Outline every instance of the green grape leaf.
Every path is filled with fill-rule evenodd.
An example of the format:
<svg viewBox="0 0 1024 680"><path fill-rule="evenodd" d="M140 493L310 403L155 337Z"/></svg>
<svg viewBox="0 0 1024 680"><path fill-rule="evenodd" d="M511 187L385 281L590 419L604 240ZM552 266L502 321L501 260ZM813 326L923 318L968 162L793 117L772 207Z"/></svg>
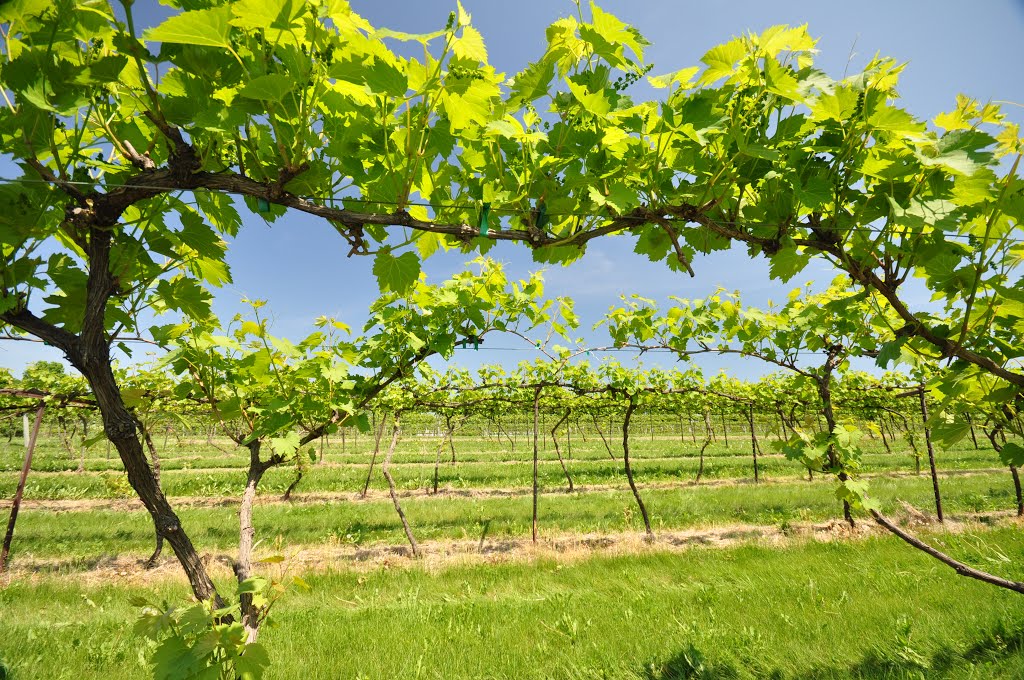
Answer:
<svg viewBox="0 0 1024 680"><path fill-rule="evenodd" d="M229 23L232 14L230 5L225 5L208 9L187 11L170 17L158 26L147 30L143 36L146 41L218 47L230 47L229 35L230 31Z"/></svg>
<svg viewBox="0 0 1024 680"><path fill-rule="evenodd" d="M932 437L944 447L949 447L965 438L970 433L971 425L966 419L956 419L951 416L941 418L938 422L931 425L930 430Z"/></svg>
<svg viewBox="0 0 1024 680"><path fill-rule="evenodd" d="M898 361L902 355L902 349L908 339L902 337L895 340L888 342L882 344L875 362L878 367L885 369L890 363Z"/></svg>
<svg viewBox="0 0 1024 680"><path fill-rule="evenodd" d="M264 647L259 643L252 643L244 645L244 653L235 660L235 671L241 680L259 680L264 677L266 669L270 666L271 662L270 656Z"/></svg>
<svg viewBox="0 0 1024 680"><path fill-rule="evenodd" d="M471 26L465 26L461 37L455 40L451 47L458 58L487 63L488 57L482 35L476 29Z"/></svg>
<svg viewBox="0 0 1024 680"><path fill-rule="evenodd" d="M279 102L296 87L296 82L291 77L281 74L274 73L254 78L238 91L238 95L252 99L273 102Z"/></svg>
<svg viewBox="0 0 1024 680"><path fill-rule="evenodd" d="M999 453L1000 460L1007 465L1017 467L1024 467L1024 447L1014 442L1007 442L1002 448Z"/></svg>
<svg viewBox="0 0 1024 680"><path fill-rule="evenodd" d="M293 28L297 25L296 19L302 15L305 3L300 0L238 0L231 5L234 17L231 21L231 25L253 29L259 29L270 28L282 30Z"/></svg>
<svg viewBox="0 0 1024 680"><path fill-rule="evenodd" d="M784 248L771 257L769 270L771 278L781 280L786 283L806 267L810 259L810 254L799 252L796 247L790 247Z"/></svg>
<svg viewBox="0 0 1024 680"><path fill-rule="evenodd" d="M270 439L270 443L271 447L275 453L283 457L289 457L295 453L300 444L300 434L296 431L290 431L280 437L275 437Z"/></svg>
<svg viewBox="0 0 1024 680"><path fill-rule="evenodd" d="M364 65L360 71L366 85L373 93L391 96L400 96L405 94L408 89L408 76L397 67L380 58L376 58L368 65Z"/></svg>
<svg viewBox="0 0 1024 680"><path fill-rule="evenodd" d="M408 251L396 257L387 250L382 250L374 257L373 272L377 279L381 291L393 291L399 293L405 292L417 281L420 274L420 261L415 253Z"/></svg>
<svg viewBox="0 0 1024 680"><path fill-rule="evenodd" d="M735 39L727 43L715 47L708 51L700 60L708 66L700 80L700 84L710 84L724 76L730 75L734 72L736 64L746 55L746 47L741 39Z"/></svg>

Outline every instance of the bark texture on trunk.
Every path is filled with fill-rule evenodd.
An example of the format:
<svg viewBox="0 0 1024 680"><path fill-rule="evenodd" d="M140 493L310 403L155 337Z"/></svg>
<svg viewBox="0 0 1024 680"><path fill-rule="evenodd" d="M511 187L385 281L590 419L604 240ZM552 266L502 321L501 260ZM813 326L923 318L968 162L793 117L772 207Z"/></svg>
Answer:
<svg viewBox="0 0 1024 680"><path fill-rule="evenodd" d="M451 454L450 464L456 464L456 450L454 444L453 436L449 434L448 441ZM446 425L449 431L453 433L456 428L452 423L452 419L450 415L446 415Z"/></svg>
<svg viewBox="0 0 1024 680"><path fill-rule="evenodd" d="M1017 510L1017 516L1020 517L1024 516L1024 501L1018 467L1011 465L1009 467L1014 485ZM999 432L1002 426L998 425L990 429L982 429L989 439L993 448L998 454L1003 449L999 439Z"/></svg>
<svg viewBox="0 0 1024 680"><path fill-rule="evenodd" d="M224 606L202 560L181 524L180 520L161 490L154 471L147 461L137 430L135 419L125 406L110 367L109 356L105 351L103 356L94 356L82 366L77 366L90 383L102 415L105 432L119 454L126 471L129 482L140 498L153 520L157 534L171 547L182 566L195 596L202 600L213 598L218 607Z"/></svg>
<svg viewBox="0 0 1024 680"><path fill-rule="evenodd" d="M234 571L239 584L252 577L254 538L253 511L258 485L269 465L260 460L260 442L256 440L248 445L250 453L250 464L239 510L239 547L238 558L234 566ZM240 607L243 626L249 643L255 642L258 635L258 628L261 611L259 607L253 606L253 593L242 593L240 597Z"/></svg>
<svg viewBox="0 0 1024 680"><path fill-rule="evenodd" d="M161 472L159 455L149 432L144 423L141 419L137 419L137 424L149 451L155 479L158 486L160 485L160 476ZM144 566L147 570L154 568L162 552L164 544L163 536L158 532L155 532L155 545L154 550L150 557L145 562Z"/></svg>
<svg viewBox="0 0 1024 680"><path fill-rule="evenodd" d="M886 435L885 427L883 422L879 427L880 432L882 441L887 454L891 454L892 453L890 445L888 439Z"/></svg>

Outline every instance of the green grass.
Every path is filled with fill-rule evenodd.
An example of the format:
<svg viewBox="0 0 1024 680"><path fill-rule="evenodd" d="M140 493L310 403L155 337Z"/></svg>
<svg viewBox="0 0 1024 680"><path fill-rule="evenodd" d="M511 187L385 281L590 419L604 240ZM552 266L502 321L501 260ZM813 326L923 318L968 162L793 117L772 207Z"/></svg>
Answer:
<svg viewBox="0 0 1024 680"><path fill-rule="evenodd" d="M379 678L612 678L630 680L685 678L1019 678L1024 664L1024 598L959 576L890 537L848 543L813 543L785 548L754 547L601 557L563 564L550 561L462 566L431 573L419 567L309 575L310 593L290 592L279 605L275 627L265 629L262 639L274 660L271 679ZM147 594L147 589L110 584L90 588L65 579L45 578L34 583L16 582L0 593L0 654L16 679L114 680L145 677L145 644L129 631L136 612L127 602L131 594ZM932 537L956 555L1018 579L1024 578L1024 538L1016 528L963 536ZM165 582L156 595L174 599L186 596L183 586Z"/></svg>
<svg viewBox="0 0 1024 680"><path fill-rule="evenodd" d="M841 516L832 482L802 482L774 484L646 489L642 493L656 531L741 523L779 526L796 521L825 520ZM14 556L63 557L72 569L104 555L127 553L145 555L153 548L151 519L142 511L97 510L62 512L25 508L19 516ZM256 537L271 541L279 535L286 545L394 543L404 544L405 536L390 500L366 502L299 503L258 506L255 512ZM489 537L524 537L530 533L531 497L526 493L510 497L413 496L401 501L418 539L458 539L479 537L486 523ZM643 523L629 490L546 494L540 500L540 532L603 532L642 531ZM994 473L942 480L946 513L1004 510L1013 507L1013 488L1008 474ZM193 541L202 550L229 550L238 544L237 506L183 508L178 512ZM874 479L871 493L882 501L885 513L901 511L900 498L929 513L933 499L929 477Z"/></svg>
<svg viewBox="0 0 1024 680"><path fill-rule="evenodd" d="M243 456L228 456L218 452L217 456L198 454L163 460L162 487L169 496L240 496L245 478ZM107 465L106 471L81 474L46 472L46 465L68 461L44 456L27 482L25 497L31 499L60 499L133 497L123 474L113 467L118 461L96 460L91 463ZM444 461L439 472L440 485L461 489L486 488L514 489L531 486L532 465L526 452L511 462L504 461L504 452L483 449L465 453L455 465ZM690 449L680 449L678 442L657 441L652 449L634 456L634 468L639 480L647 482L680 482L695 479L699 461ZM313 466L299 488L303 491L361 491L366 478L370 454L365 452L359 456L338 453L327 456L330 466ZM584 451L585 457L566 461L576 485L626 484L622 460L611 461L603 448ZM750 479L753 475L751 454L734 448L717 448L706 457L704 479ZM394 467L398 487L409 490L427 488L433 484L433 462L424 462L431 447L412 441L403 463ZM958 449L938 454L939 470L954 471L998 467L999 462L991 450ZM864 456L864 473L912 472L914 460L905 453L875 453ZM764 478L795 478L807 474L797 463L775 456L760 458L759 469ZM565 485L564 476L552 450L543 453L539 482L548 488ZM283 493L295 476L293 467L272 469L263 480L261 488L267 493ZM12 497L17 483L17 472L0 472L0 497ZM371 481L371 488L384 489L387 485L376 470ZM8 469L15 459L8 453Z"/></svg>
<svg viewBox="0 0 1024 680"><path fill-rule="evenodd" d="M430 573L418 566L357 574L346 570L308 576L314 591L289 593L263 638L276 662L270 678L618 678L646 680L677 678L1019 678L1024 667L1024 599L960 577L893 539L838 543L594 557L573 563L536 562L463 566ZM137 613L126 602L138 587L79 585L75 574L112 555L146 556L153 545L151 521L143 511L47 511L28 507L20 514L12 559L41 558L53 565L0 591L0 659L19 680L35 677L114 680L146 676L146 645L129 631ZM676 482L679 487L642 489L656 531L747 523L778 526L840 517L832 482L799 480L804 473L795 463L775 457L761 459L762 476L777 483L754 485L747 441L708 447L705 474L707 480L737 480L738 484L689 486L698 466L692 441L636 437L635 469L639 482ZM461 489L508 489L508 497L412 494L402 504L419 540L477 539L486 525L488 539L530 536L530 465L524 441L512 453L505 442L469 438L457 441L458 463L441 465L441 485ZM405 544L405 536L389 499L370 501L260 505L255 512L257 538L284 546ZM640 532L643 524L628 489L564 494L564 478L549 442L541 469L540 534ZM116 457L107 460L102 448L90 451L80 476L62 446L47 441L39 450L25 495L29 498L133 498ZM163 486L170 496L240 496L246 457L217 451L200 441L171 448L163 462ZM936 535L929 539L969 562L1011 578L1024 579L1024 538L1017 529L993 529L962 536ZM1013 507L1013 488L1007 472L944 477L942 484L946 513L1004 510ZM303 492L361 490L369 458L365 435L342 450L336 441L326 454L330 466L314 467L298 489ZM233 551L237 545L237 506L181 508L180 515L199 551ZM610 461L599 438L583 443L574 438L572 472L577 485L626 484L621 461ZM401 488L413 491L430 486L437 440L408 438L396 456L395 476ZM925 476L873 479L870 486L886 512L899 513L902 499L929 513L933 504L930 479ZM969 470L997 466L993 453L967 446L937 453L940 470ZM914 460L905 453L888 454L874 441L865 458L865 472L911 471ZM18 441L0 445L0 498L12 495L22 454ZM295 473L287 468L270 471L260 489L267 496L280 495ZM181 583L157 585L158 596L178 600L188 595ZM371 488L386 488L378 472Z"/></svg>
<svg viewBox="0 0 1024 680"><path fill-rule="evenodd" d="M248 462L248 453L224 438L212 440L221 450L201 440L169 440L166 447L158 436L156 441L164 469L219 467L244 467ZM456 437L455 444L458 462L522 461L530 458L533 441L521 436L515 450L511 449L507 439ZM638 431L631 436L631 448L636 457L695 458L704 439L694 442L690 437L660 436L653 440ZM37 445L32 468L38 471L75 471L79 463L78 454L70 455L59 440L44 437ZM345 448L335 437L325 449L325 460L338 463L365 464L369 460L373 443L372 437L363 434L356 441L350 437ZM440 440L433 437L416 436L407 430L394 456L395 463L433 461ZM988 445L976 452L968 438L948 450L942 449L938 451L939 460L993 462L996 458ZM121 470L117 454L100 443L85 451L84 467L87 471ZM597 435L591 435L585 442L574 434L571 447L571 458L578 460L608 460L607 452ZM728 446L720 440L710 444L705 453L707 458L730 457L750 458L750 440L732 437ZM14 438L9 442L0 439L0 472L18 472L24 459L21 438ZM861 443L867 456L887 453L880 440L866 438ZM901 439L893 448L904 465L911 466L910 447ZM541 440L541 457L555 459L554 448L549 437ZM621 431L608 439L614 456L621 457ZM774 437L760 438L762 452L772 454ZM561 437L562 455L569 457L569 449ZM446 445L442 452L442 461L450 457L451 451ZM917 444L924 455L923 440ZM317 454L320 446L313 445Z"/></svg>

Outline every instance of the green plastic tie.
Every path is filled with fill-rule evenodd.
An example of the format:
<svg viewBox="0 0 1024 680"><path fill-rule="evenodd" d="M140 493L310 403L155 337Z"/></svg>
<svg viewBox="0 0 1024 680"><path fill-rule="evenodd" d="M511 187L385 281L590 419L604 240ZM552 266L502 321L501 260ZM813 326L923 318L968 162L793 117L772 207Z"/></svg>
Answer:
<svg viewBox="0 0 1024 680"><path fill-rule="evenodd" d="M487 238L489 230L489 218L491 206L489 202L483 202L478 217L478 221L477 226L481 237Z"/></svg>
<svg viewBox="0 0 1024 680"><path fill-rule="evenodd" d="M265 198L259 197L257 200L257 209L259 213L266 213L270 212L270 204L269 200Z"/></svg>
<svg viewBox="0 0 1024 680"><path fill-rule="evenodd" d="M535 226L539 229L545 228L549 222L546 205L543 199L540 199L537 204L537 210Z"/></svg>

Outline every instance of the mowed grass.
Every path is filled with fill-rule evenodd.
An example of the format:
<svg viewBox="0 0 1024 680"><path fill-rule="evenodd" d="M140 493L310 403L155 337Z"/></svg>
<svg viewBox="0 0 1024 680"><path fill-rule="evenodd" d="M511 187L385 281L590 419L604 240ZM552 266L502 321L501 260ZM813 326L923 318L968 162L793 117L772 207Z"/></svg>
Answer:
<svg viewBox="0 0 1024 680"><path fill-rule="evenodd" d="M799 521L819 521L842 517L833 482L818 480L755 485L749 484L645 489L641 492L656 531L686 529L743 523L780 526ZM152 522L144 511L88 509L69 512L27 508L20 513L14 544L15 556L59 558L72 570L104 556L123 554L147 555L153 544ZM288 545L406 543L402 527L389 499L361 501L275 503L257 506L255 513L256 538ZM488 538L525 537L531 533L531 497L526 491L512 496L407 496L401 502L418 540L478 539L485 533ZM642 519L631 493L626 489L618 491L593 491L582 493L548 493L540 498L540 533L608 533L643 530ZM990 473L942 479L945 513L1009 510L1014 506L1013 487L1008 473ZM211 507L183 507L178 511L192 539L200 550L232 550L238 543L237 505ZM885 513L902 513L902 500L930 513L933 506L930 477L875 478L870 492L882 502Z"/></svg>
<svg viewBox="0 0 1024 680"><path fill-rule="evenodd" d="M67 454L51 445L40 450L25 490L26 499L116 498L134 496L116 459L89 458L84 474L69 473ZM460 489L494 488L511 489L531 486L532 470L531 453L520 448L514 453L488 440L460 441L456 463L451 463L447 448L439 469L439 485ZM201 453L178 451L162 460L162 487L169 496L239 496L244 486L247 456L208 451ZM639 482L685 482L695 479L700 462L690 441L638 439L632 462ZM299 486L299 491L326 492L350 492L363 489L373 452L351 453L352 445L347 453L327 452L324 466L312 465ZM621 485L627 483L620 451L613 447L617 460L611 460L601 443L590 440L585 447L575 447L573 460L565 460L576 485ZM405 490L432 488L437 441L408 440L396 451L394 473L398 486ZM734 442L728 449L719 444L707 449L703 477L708 480L753 478L753 456ZM998 458L992 450L961 446L937 455L940 472L998 468ZM887 453L875 446L864 456L863 473L913 472L915 459L906 451ZM807 475L800 465L775 454L759 457L760 476L766 479L795 478ZM11 497L17 484L21 453L8 446L0 455L0 498ZM547 489L567 485L564 474L551 446L541 453L540 482ZM269 471L260 486L265 494L283 493L295 477L294 467L286 466ZM378 466L370 478L370 488L379 490L387 488Z"/></svg>
<svg viewBox="0 0 1024 680"><path fill-rule="evenodd" d="M227 440L219 439L213 445L203 442L171 443L170 447L160 449L161 467L167 469L236 468L248 465L248 452ZM456 461L467 463L496 462L522 462L532 457L532 441L522 440L513 449L506 440L465 437L454 441ZM631 453L638 458L697 458L703 439L694 442L689 438L661 437L654 439L633 435L631 439ZM608 439L608 448L595 436L584 442L576 438L570 447L560 438L561 455L568 460L587 461L609 461L609 448L616 458L621 458L621 432ZM72 455L58 442L41 439L34 454L33 469L39 471L77 471L79 464L79 452ZM323 448L324 461L341 464L365 465L371 457L373 448L372 438L365 436L344 446L335 441ZM440 442L436 437L402 437L394 456L395 464L433 462ZM86 471L116 471L122 469L116 451L106 452L101 444L85 451L83 466ZM705 458L730 457L751 458L751 441L731 439L729 444L719 441L712 442L705 451ZM939 450L940 459L951 455L953 461L993 459L993 453L987 443L976 450L968 439L947 450ZM20 471L24 453L20 438L0 442L0 472ZM903 439L887 451L879 440L862 439L862 447L867 456L897 454L907 467L913 464L912 450ZM555 450L550 438L540 440L539 451L542 459L555 460ZM760 440L760 454L774 454L775 437ZM442 463L452 458L451 448L446 443L441 452ZM923 441L918 440L918 447L923 463L927 464ZM321 449L317 443L309 447L319 459Z"/></svg>
<svg viewBox="0 0 1024 680"><path fill-rule="evenodd" d="M980 678L1019 679L1024 668L1024 596L963 578L891 537L841 543L809 543L782 548L753 545L728 549L593 557L565 563L545 560L454 567L431 572L420 566L306 575L311 592L290 591L278 605L274 627L265 628L262 639L275 663L269 677L282 680L352 678L608 678L638 680L681 678ZM31 582L15 582L0 592L0 654L15 679L115 680L145 677L148 646L130 631L138 611L127 603L132 594L180 601L188 595L182 583L166 582L155 588L81 584L72 579L48 577ZM1018 529L1000 529L969 535L936 535L928 538L959 557L1015 579L1024 579L1024 538Z"/></svg>
<svg viewBox="0 0 1024 680"><path fill-rule="evenodd" d="M457 566L438 570L399 560L398 567L306 574L312 592L289 591L262 637L276 663L269 678L611 678L666 680L673 678L1022 678L1024 671L1024 598L962 577L890 537L852 541L624 555ZM132 594L183 602L189 594L182 581L164 581L150 588L85 582L77 573L114 555L146 557L153 546L152 521L142 512L83 508L67 512L22 508L12 559L50 561L29 577L22 571L0 595L0 658L17 678L145 678L149 646L130 631L138 611L127 603ZM704 478L727 483L687 486L697 470L693 442L635 437L635 469L639 482L673 482L678 487L641 489L656 532L748 523L779 526L841 517L832 482L807 480L798 465L778 457L761 458L762 477L775 482L753 485L748 441L708 447ZM458 463L442 463L440 485L458 490L504 489L507 495L460 493L429 496L437 440L408 438L396 456L395 477L404 491L403 507L419 540L527 538L530 531L530 454L521 440L513 453L504 441L458 440ZM255 513L257 537L287 555L289 546L405 544L405 537L390 500L302 502L303 492L360 490L371 455L362 436L342 452L336 443L325 452L329 466L312 467L298 490L299 503L258 505ZM640 532L644 526L628 488L568 493L550 441L541 467L540 534ZM117 460L91 450L81 476L65 451L51 443L39 451L27 498L132 498ZM171 496L239 496L245 459L192 442L164 457L163 487ZM927 539L968 562L1010 578L1024 579L1024 538L1017 527L931 535ZM946 514L1012 509L1014 502L1009 472L981 472L942 479ZM237 506L181 507L179 515L200 551L235 551L238 538ZM574 444L571 467L576 485L626 484L621 460L611 461L599 439ZM888 513L899 514L904 501L931 513L931 481L925 476L873 479L870 487ZM966 446L938 454L940 470L975 470L998 466L993 452ZM913 459L906 451L888 454L875 442L865 459L865 472L912 471ZM21 453L16 443L0 452L0 499L12 495ZM293 480L294 470L273 470L261 485L265 496L278 495ZM370 488L386 488L377 471Z"/></svg>

